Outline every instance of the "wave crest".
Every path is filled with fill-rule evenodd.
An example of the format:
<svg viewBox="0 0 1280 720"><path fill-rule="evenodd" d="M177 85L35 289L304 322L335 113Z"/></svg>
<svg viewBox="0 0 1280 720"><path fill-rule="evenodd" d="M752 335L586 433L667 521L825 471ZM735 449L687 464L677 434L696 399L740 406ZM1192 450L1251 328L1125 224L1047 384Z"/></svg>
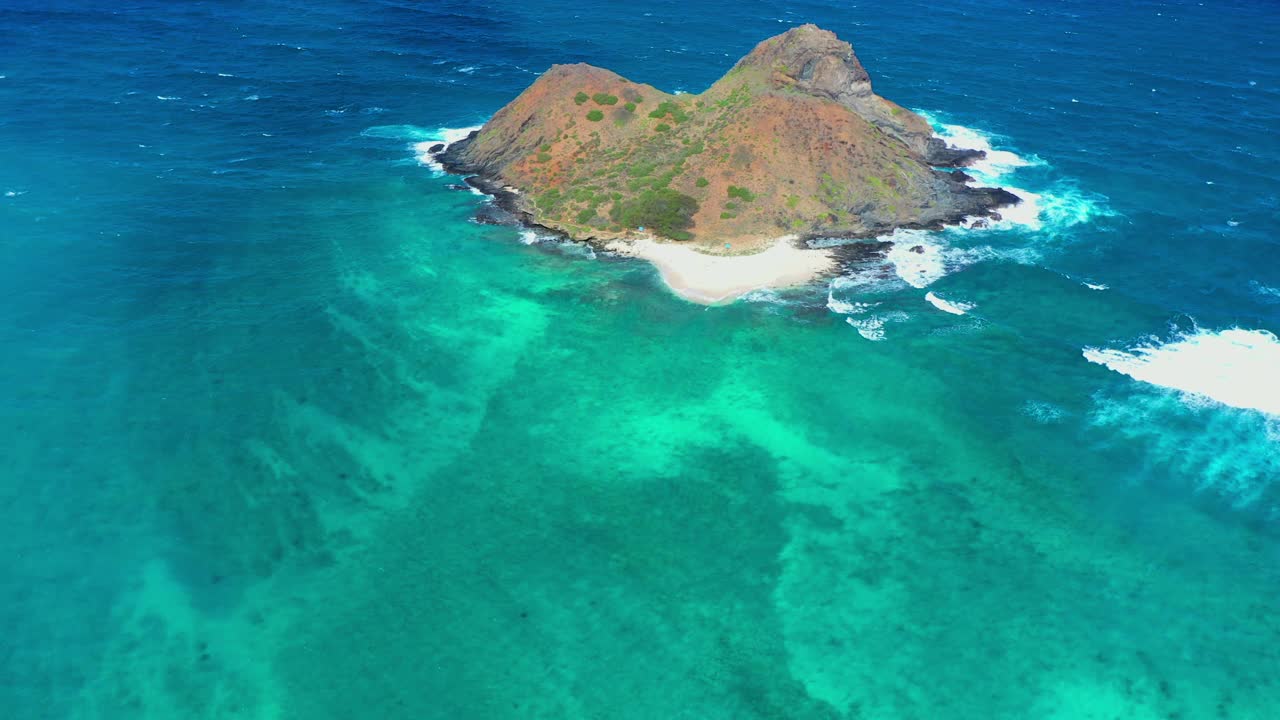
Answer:
<svg viewBox="0 0 1280 720"><path fill-rule="evenodd" d="M1175 390L1191 395L1193 403L1197 398L1207 398L1225 405L1280 416L1280 374L1280 338L1268 331L1233 328L1214 332L1198 330L1182 334L1170 342L1141 344L1126 350L1089 347L1081 351L1087 360L1145 383Z"/></svg>

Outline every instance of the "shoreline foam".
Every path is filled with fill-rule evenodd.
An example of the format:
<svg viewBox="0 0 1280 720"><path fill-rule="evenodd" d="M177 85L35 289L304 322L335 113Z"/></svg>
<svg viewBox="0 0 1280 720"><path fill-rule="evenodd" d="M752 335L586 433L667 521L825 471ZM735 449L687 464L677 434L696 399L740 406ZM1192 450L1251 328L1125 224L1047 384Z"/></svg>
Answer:
<svg viewBox="0 0 1280 720"><path fill-rule="evenodd" d="M794 236L785 236L775 240L767 249L750 255L711 255L680 244L655 241L649 237L608 243L607 249L624 256L645 259L655 266L664 282L677 296L695 303L706 305L726 304L754 291L765 289L791 287L812 283L836 268L832 251L797 247Z"/></svg>

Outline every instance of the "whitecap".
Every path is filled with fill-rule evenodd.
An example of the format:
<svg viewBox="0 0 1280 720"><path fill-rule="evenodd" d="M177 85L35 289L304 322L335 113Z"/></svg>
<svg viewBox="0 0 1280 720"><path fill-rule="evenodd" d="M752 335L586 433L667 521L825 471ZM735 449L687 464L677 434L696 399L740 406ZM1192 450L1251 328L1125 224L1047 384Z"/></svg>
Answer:
<svg viewBox="0 0 1280 720"><path fill-rule="evenodd" d="M1109 289L1109 286L1104 284L1092 283L1085 280L1082 284L1088 288L1092 290L1099 291L1103 291Z"/></svg>
<svg viewBox="0 0 1280 720"><path fill-rule="evenodd" d="M227 73L218 72L216 76L223 77L234 77L234 75Z"/></svg>
<svg viewBox="0 0 1280 720"><path fill-rule="evenodd" d="M1253 292L1269 302L1276 302L1280 301L1280 288L1270 287L1255 280L1250 282L1249 285Z"/></svg>
<svg viewBox="0 0 1280 720"><path fill-rule="evenodd" d="M167 96L157 95L155 99L162 101L168 101L182 99L178 96Z"/></svg>
<svg viewBox="0 0 1280 720"><path fill-rule="evenodd" d="M890 322L899 322L910 318L906 313L898 312L890 312L854 317L846 317L846 323L855 328L859 335L870 341L876 342L886 340L885 325Z"/></svg>
<svg viewBox="0 0 1280 720"><path fill-rule="evenodd" d="M884 319L878 316L873 316L865 319L846 318L846 322L855 328L859 334L864 338L871 341L881 341L885 339L885 334L883 329Z"/></svg>
<svg viewBox="0 0 1280 720"><path fill-rule="evenodd" d="M1208 398L1221 404L1280 416L1280 339L1269 331L1232 328L1219 331L1197 330L1182 334L1167 343L1149 342L1125 350L1088 347L1081 352L1087 360L1145 383L1175 390L1190 395L1189 399Z"/></svg>
<svg viewBox="0 0 1280 720"><path fill-rule="evenodd" d="M964 315L976 305L972 304L946 300L930 290L925 296L925 300L940 310L955 315Z"/></svg>

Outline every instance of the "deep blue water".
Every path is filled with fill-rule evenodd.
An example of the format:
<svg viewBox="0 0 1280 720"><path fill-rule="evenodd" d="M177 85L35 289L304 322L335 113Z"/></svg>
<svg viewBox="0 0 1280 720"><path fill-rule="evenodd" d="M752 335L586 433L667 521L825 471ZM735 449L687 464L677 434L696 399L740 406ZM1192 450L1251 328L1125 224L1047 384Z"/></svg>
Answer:
<svg viewBox="0 0 1280 720"><path fill-rule="evenodd" d="M640 2L619 6L566 2L46 3L0 1L0 596L0 713L5 717L604 717L1267 718L1280 695L1280 247L1280 12L1269 2L976 3ZM586 61L667 90L702 91L760 40L809 21L850 40L881 95L928 114L950 136L988 142L1021 164L994 168L990 179L1040 196L1030 225L911 236L937 253L927 284L874 276L707 310L672 297L643 264L600 259L468 221L479 201L417 161L413 144L482 122L553 63ZM958 317L924 302L927 291L970 308Z"/></svg>

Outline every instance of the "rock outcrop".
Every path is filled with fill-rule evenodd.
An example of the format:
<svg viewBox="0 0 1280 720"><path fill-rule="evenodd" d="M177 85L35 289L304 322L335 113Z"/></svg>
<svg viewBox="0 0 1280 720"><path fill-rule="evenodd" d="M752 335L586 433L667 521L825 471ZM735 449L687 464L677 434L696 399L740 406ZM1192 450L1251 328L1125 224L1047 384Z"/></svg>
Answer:
<svg viewBox="0 0 1280 720"><path fill-rule="evenodd" d="M972 186L964 173L939 170L964 166L982 153L946 147L921 117L873 93L870 76L848 44L829 32L808 24L762 42L709 89L698 95L671 95L603 69L583 64L554 66L474 134L441 150L437 157L449 171L472 175L471 184L494 195L524 219L584 240L608 241L641 232L694 243L711 252L749 250L781 235L869 237L901 227L935 227L971 216L990 216L1018 199L1003 189Z"/></svg>

